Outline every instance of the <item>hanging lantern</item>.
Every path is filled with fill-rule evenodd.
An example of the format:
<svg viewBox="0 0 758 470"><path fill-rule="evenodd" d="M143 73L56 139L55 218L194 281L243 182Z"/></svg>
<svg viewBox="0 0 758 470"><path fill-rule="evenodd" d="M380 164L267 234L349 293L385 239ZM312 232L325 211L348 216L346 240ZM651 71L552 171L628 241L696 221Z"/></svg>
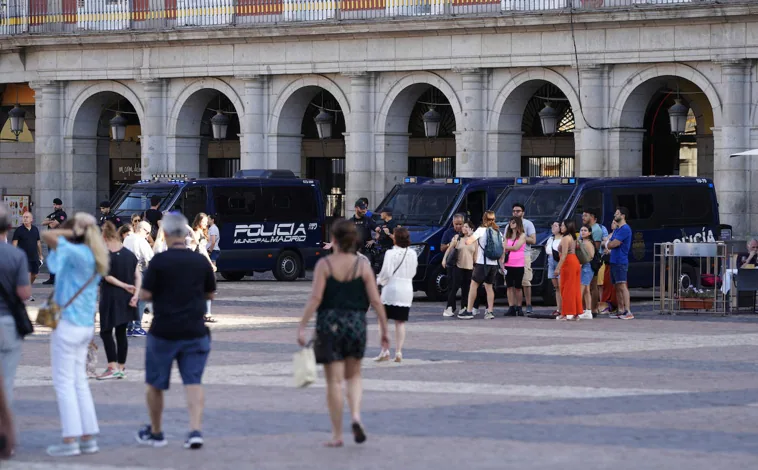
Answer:
<svg viewBox="0 0 758 470"><path fill-rule="evenodd" d="M326 111L322 108L319 108L320 112L315 116L314 121L315 122L319 138L322 140L330 139L332 136L332 132L333 118L331 114Z"/></svg>
<svg viewBox="0 0 758 470"><path fill-rule="evenodd" d="M426 138L433 139L438 137L442 116L440 113L435 110L434 106L431 106L429 110L422 117Z"/></svg>
<svg viewBox="0 0 758 470"><path fill-rule="evenodd" d="M109 122L111 128L112 140L118 142L125 140L126 128L128 121L120 113L116 113L116 114Z"/></svg>
<svg viewBox="0 0 758 470"><path fill-rule="evenodd" d="M226 139L227 131L230 121L229 117L228 117L219 110L215 114L211 119L212 132L214 140L222 140Z"/></svg>
<svg viewBox="0 0 758 470"><path fill-rule="evenodd" d="M675 104L668 109L671 130L672 134L679 135L684 133L686 129L686 126L689 109L686 105L682 104L682 100L678 98L675 99Z"/></svg>
<svg viewBox="0 0 758 470"><path fill-rule="evenodd" d="M539 116L543 133L544 135L548 136L553 135L557 132L558 118L558 111L551 106L551 102L547 101L543 109L539 112Z"/></svg>
<svg viewBox="0 0 758 470"><path fill-rule="evenodd" d="M20 108L17 103L8 113L10 121L11 131L17 138L23 130L24 123L26 112L23 108Z"/></svg>

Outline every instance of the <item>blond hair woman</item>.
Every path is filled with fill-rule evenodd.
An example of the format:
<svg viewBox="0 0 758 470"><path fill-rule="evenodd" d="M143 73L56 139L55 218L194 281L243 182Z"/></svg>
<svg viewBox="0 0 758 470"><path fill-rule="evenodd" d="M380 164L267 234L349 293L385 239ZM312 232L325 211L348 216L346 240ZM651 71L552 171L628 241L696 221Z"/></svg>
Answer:
<svg viewBox="0 0 758 470"><path fill-rule="evenodd" d="M72 456L99 451L95 437L99 432L95 408L87 378L86 364L89 345L94 334L94 325L97 302L98 285L102 277L109 273L110 254L92 215L78 212L74 217L73 229L52 229L42 234L42 238L52 251L48 258L49 269L56 277L54 296L56 303L62 307L60 321L51 338L52 378L58 402L64 442L48 447L47 453L53 457Z"/></svg>

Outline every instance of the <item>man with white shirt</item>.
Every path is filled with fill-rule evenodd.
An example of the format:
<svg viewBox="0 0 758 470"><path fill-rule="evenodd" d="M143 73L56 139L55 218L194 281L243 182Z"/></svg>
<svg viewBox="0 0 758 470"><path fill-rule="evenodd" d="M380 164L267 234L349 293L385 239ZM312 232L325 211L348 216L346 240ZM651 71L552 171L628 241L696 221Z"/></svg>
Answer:
<svg viewBox="0 0 758 470"><path fill-rule="evenodd" d="M151 233L151 226L147 221L142 221L133 228L133 232L128 235L123 242L123 246L131 251L136 257L138 261L138 266L141 272L145 271L150 261L152 260L154 253L147 240L148 235ZM127 336L144 336L148 333L142 327L142 319L146 306L146 301L140 301L138 304L139 322L133 322L127 330Z"/></svg>

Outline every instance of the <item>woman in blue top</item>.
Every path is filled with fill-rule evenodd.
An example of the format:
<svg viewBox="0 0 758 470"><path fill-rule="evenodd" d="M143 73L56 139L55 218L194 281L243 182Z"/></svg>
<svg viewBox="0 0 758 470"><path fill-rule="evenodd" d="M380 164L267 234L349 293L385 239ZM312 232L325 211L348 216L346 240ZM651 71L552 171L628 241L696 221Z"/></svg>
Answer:
<svg viewBox="0 0 758 470"><path fill-rule="evenodd" d="M88 346L94 334L94 326L97 301L97 290L101 277L109 273L109 253L93 216L85 213L76 213L72 229L49 230L42 234L43 241L53 250L48 259L49 270L56 275L54 300L62 309L60 321L51 338L52 378L57 397L62 427L63 443L49 446L46 452L52 456L70 456L94 453L99 451L95 437L99 432L95 407L88 383L86 368Z"/></svg>

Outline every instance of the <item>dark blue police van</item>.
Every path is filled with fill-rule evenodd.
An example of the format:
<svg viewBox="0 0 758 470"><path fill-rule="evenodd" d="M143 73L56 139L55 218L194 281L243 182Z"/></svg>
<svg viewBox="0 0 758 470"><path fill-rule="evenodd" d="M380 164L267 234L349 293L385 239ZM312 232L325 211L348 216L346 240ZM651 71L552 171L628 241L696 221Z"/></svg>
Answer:
<svg viewBox="0 0 758 470"><path fill-rule="evenodd" d="M509 185L513 184L514 178L452 178L438 179L410 176L403 179L404 183L395 186L377 208L377 212L383 207L392 207L398 224L407 228L411 236L412 248L418 256L418 270L413 282L415 291L424 291L429 299L438 300L447 296L448 282L446 274L441 265L443 255L440 251L441 240L445 231L451 227L454 214L465 213L477 224L481 223L484 213L495 201L500 193Z"/></svg>
<svg viewBox="0 0 758 470"><path fill-rule="evenodd" d="M520 203L525 206L527 218L536 226L537 242L531 249L533 276L532 284L534 295L541 296L547 305L555 305L555 292L547 277L547 258L545 254L545 244L550 235L550 227L554 221L574 219L580 228L582 213L589 208L598 210L598 222L610 230L616 208L620 206L626 207L630 213L628 223L634 234L629 256L629 288L645 288L654 286L654 247L655 243L714 241L731 238L731 227L720 224L717 197L711 179L673 176L650 177L603 178L516 178L512 187L502 193L491 209L495 211L498 225L504 226L511 215L513 203ZM683 260L683 274L690 274L690 279L699 279L695 260Z"/></svg>
<svg viewBox="0 0 758 470"><path fill-rule="evenodd" d="M292 281L305 276L305 269L312 269L323 251L322 246L324 239L324 204L319 184L316 180L301 179L289 170L241 170L232 178L187 179L170 176L136 183L125 189L114 206L114 213L124 216L143 212L150 207L150 200L154 195L161 198L160 210L177 210L183 213L191 223L197 213L217 214L220 233L220 256L217 262L217 269L226 280L235 281L255 272L272 271L277 280Z"/></svg>

